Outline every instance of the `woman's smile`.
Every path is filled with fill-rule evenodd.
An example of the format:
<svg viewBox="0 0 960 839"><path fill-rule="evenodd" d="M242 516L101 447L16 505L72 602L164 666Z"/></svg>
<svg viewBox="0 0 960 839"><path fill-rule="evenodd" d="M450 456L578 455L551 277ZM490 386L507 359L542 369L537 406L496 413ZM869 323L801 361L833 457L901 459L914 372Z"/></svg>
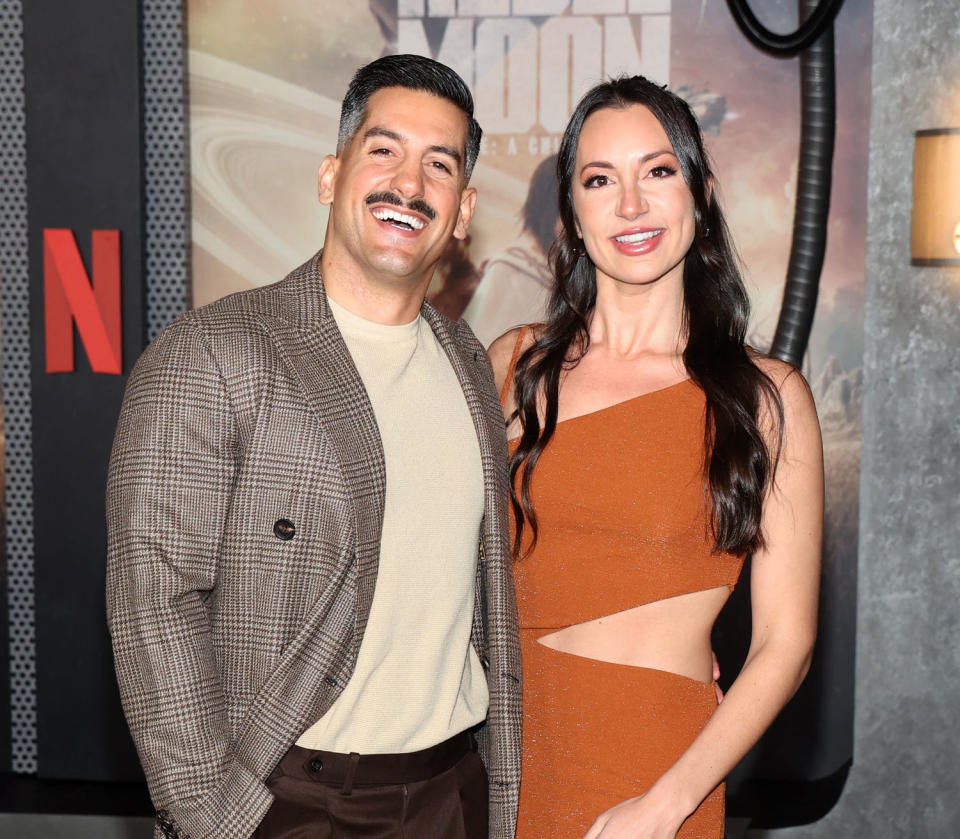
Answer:
<svg viewBox="0 0 960 839"><path fill-rule="evenodd" d="M652 252L660 244L665 228L643 228L626 231L611 238L617 250L626 255L639 255Z"/></svg>

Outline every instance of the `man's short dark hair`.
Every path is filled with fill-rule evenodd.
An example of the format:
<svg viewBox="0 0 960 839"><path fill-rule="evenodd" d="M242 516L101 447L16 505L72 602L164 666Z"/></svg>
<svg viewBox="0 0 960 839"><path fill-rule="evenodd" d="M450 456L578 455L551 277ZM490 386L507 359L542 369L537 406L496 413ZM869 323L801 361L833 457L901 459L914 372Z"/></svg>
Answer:
<svg viewBox="0 0 960 839"><path fill-rule="evenodd" d="M384 56L360 68L353 77L342 103L337 146L338 155L350 143L363 121L369 97L382 88L398 87L431 93L456 105L467 116L468 132L465 153L465 176L469 181L478 155L482 131L474 116L474 103L469 88L457 73L445 65L426 57L410 54Z"/></svg>

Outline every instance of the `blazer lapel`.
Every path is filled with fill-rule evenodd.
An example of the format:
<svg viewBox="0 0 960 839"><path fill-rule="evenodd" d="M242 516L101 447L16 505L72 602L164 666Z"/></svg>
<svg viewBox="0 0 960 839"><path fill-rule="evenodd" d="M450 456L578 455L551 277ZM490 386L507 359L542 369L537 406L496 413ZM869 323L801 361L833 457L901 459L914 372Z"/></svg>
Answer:
<svg viewBox="0 0 960 839"><path fill-rule="evenodd" d="M269 326L290 369L303 389L307 402L328 436L342 472L352 502L359 581L359 594L356 643L360 642L366 625L376 582L385 498L386 473L382 443L373 409L365 388L328 305L319 270L318 255L284 280L284 299L280 320L271 319Z"/></svg>

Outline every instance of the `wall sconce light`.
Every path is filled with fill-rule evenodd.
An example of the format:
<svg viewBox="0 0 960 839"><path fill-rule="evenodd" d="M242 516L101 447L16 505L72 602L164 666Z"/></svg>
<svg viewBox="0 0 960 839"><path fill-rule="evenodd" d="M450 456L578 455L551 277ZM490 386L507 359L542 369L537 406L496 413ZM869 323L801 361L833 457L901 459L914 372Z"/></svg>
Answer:
<svg viewBox="0 0 960 839"><path fill-rule="evenodd" d="M943 128L916 131L915 137L913 180L913 204L911 234L911 261L913 265L926 266L960 265L960 128Z"/></svg>

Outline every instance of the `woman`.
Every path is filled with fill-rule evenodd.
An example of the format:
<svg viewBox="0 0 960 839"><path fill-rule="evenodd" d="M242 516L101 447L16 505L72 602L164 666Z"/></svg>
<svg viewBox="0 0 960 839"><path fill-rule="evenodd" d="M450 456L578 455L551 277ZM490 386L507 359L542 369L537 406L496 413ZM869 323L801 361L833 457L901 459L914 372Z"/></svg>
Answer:
<svg viewBox="0 0 960 839"><path fill-rule="evenodd" d="M822 454L814 405L803 377L789 365L761 356L743 345L749 306L720 209L697 122L683 100L639 76L599 84L581 100L563 136L558 163L562 232L552 250L557 282L546 323L506 333L489 348L503 392L512 456L515 569L524 660L524 759L517 839L666 839L723 836L723 778L751 747L798 688L808 668L816 630L822 512ZM752 637L747 662L719 706L712 682L710 629L735 583L745 554L751 553Z"/></svg>

